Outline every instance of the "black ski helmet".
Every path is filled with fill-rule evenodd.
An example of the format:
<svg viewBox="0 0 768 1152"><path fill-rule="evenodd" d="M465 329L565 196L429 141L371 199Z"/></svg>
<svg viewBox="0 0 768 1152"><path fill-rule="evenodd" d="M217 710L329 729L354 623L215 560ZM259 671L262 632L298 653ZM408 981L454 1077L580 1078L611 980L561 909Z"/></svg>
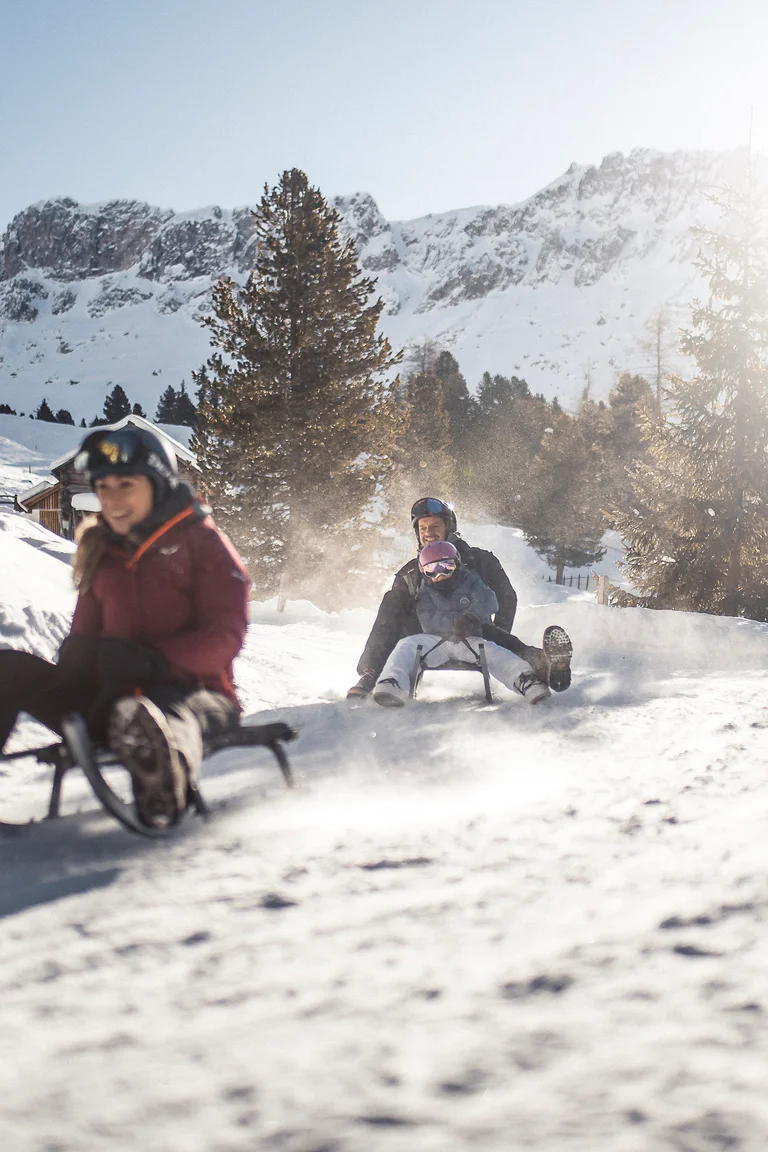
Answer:
<svg viewBox="0 0 768 1152"><path fill-rule="evenodd" d="M418 522L421 518L432 516L440 516L446 524L447 534L455 533L457 529L457 523L454 510L449 504L437 498L431 497L424 497L414 502L411 511L412 526L419 541Z"/></svg>
<svg viewBox="0 0 768 1152"><path fill-rule="evenodd" d="M179 480L175 451L167 441L148 429L127 425L119 428L100 427L86 436L73 463L75 470L82 472L93 490L96 480L109 475L146 475L152 483L156 505L160 503L178 486Z"/></svg>

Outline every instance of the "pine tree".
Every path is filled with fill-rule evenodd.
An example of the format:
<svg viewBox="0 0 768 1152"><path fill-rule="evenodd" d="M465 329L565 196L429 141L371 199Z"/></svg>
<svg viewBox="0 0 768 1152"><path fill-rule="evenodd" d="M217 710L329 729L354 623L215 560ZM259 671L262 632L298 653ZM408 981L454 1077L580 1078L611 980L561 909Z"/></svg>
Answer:
<svg viewBox="0 0 768 1152"><path fill-rule="evenodd" d="M173 424L177 423L176 416L178 399L176 389L170 384L162 394L158 403L154 419L156 423Z"/></svg>
<svg viewBox="0 0 768 1152"><path fill-rule="evenodd" d="M448 500L453 497L455 481L455 468L451 450L451 422L445 403L444 385L434 370L416 371L405 378L400 389L405 425L393 454L395 463L394 475L388 489L388 498L395 522L401 523L403 506L409 506L418 497L429 495Z"/></svg>
<svg viewBox="0 0 768 1152"><path fill-rule="evenodd" d="M605 508L627 509L632 501L632 479L638 464L647 458L644 414L659 410L655 395L648 381L643 376L623 373L609 396L609 431L604 445L606 453L605 466Z"/></svg>
<svg viewBox="0 0 768 1152"><path fill-rule="evenodd" d="M322 585L336 590L353 569L364 570L376 546L364 541L366 514L390 467L389 452L398 428L388 375L399 359L376 329L384 302L369 302L375 282L361 275L352 242L339 239L340 217L299 169L284 172L274 189L267 188L254 215L257 250L254 268L243 288L226 277L213 287L213 314L204 320L216 350L196 379L199 401L194 447L218 517L252 564L258 589L273 590L284 572L292 594L323 596Z"/></svg>
<svg viewBox="0 0 768 1152"><path fill-rule="evenodd" d="M462 446L465 445L477 413L477 402L470 394L464 377L460 371L458 362L449 351L442 351L435 360L434 372L443 384L444 406L449 416L452 451L455 458L460 458L462 454Z"/></svg>
<svg viewBox="0 0 768 1152"><path fill-rule="evenodd" d="M0 404L0 415L6 414L7 415L17 415L16 410L12 409L8 404L2 403L4 404Z"/></svg>
<svg viewBox="0 0 768 1152"><path fill-rule="evenodd" d="M123 388L119 384L114 387L105 400L103 408L103 420L110 424L115 423L131 413L131 405Z"/></svg>
<svg viewBox="0 0 768 1152"><path fill-rule="evenodd" d="M454 462L457 479L463 489L471 472L472 464L470 439L478 408L475 398L470 395L465 378L460 371L458 362L449 351L441 351L434 361L434 372L443 385L443 398L444 406L449 418L450 432L450 452Z"/></svg>
<svg viewBox="0 0 768 1152"><path fill-rule="evenodd" d="M403 354L403 375L408 377L423 373L434 371L436 361L441 351L437 342L425 336L418 340L411 341L406 347Z"/></svg>
<svg viewBox="0 0 768 1152"><path fill-rule="evenodd" d="M640 341L640 347L645 355L647 372L653 381L653 396L657 412L661 412L664 406L666 386L665 381L668 375L671 358L678 352L679 337L678 328L673 321L673 306L669 304L661 304L645 323L646 337Z"/></svg>
<svg viewBox="0 0 768 1152"><path fill-rule="evenodd" d="M599 560L605 553L601 540L607 525L601 508L602 498L601 474L604 451L601 442L606 433L605 411L588 402L576 418L565 414L552 418L553 422L544 436L539 453L529 469L528 482L523 490L518 515L526 539L556 572L556 583L562 583L565 567L579 568Z"/></svg>
<svg viewBox="0 0 768 1152"><path fill-rule="evenodd" d="M40 421L55 423L57 420L46 399L43 399L35 414L35 418Z"/></svg>
<svg viewBox="0 0 768 1152"><path fill-rule="evenodd" d="M131 409L131 414L142 417L146 419L146 413L140 403L135 402Z"/></svg>
<svg viewBox="0 0 768 1152"><path fill-rule="evenodd" d="M612 439L617 454L626 458L636 459L643 454L644 439L640 424L640 413L655 404L655 396L647 379L640 375L623 373L609 396L609 404L613 426Z"/></svg>
<svg viewBox="0 0 768 1152"><path fill-rule="evenodd" d="M69 410L68 410L62 408L56 411L55 418L57 423L69 425L74 425L74 420Z"/></svg>
<svg viewBox="0 0 768 1152"><path fill-rule="evenodd" d="M197 410L193 402L186 389L185 380L183 379L179 390L176 397L175 418L174 423L180 425L194 428L196 423L197 414Z"/></svg>
<svg viewBox="0 0 768 1152"><path fill-rule="evenodd" d="M477 394L477 414L470 439L470 467L467 472L473 507L496 522L521 526L521 517L528 498L531 470L545 430L551 420L550 408L545 401L533 398L525 380L486 372L481 379Z"/></svg>
<svg viewBox="0 0 768 1152"><path fill-rule="evenodd" d="M748 160L745 191L726 190L714 199L722 209L724 223L720 231L697 231L706 248L696 263L708 278L710 294L707 303L694 302L690 329L683 334L681 349L695 359L699 372L689 380L673 376L668 393L669 411L664 415L646 419L650 460L637 466L631 506L613 519L626 544L626 570L633 583L663 606L768 620L768 254L768 245L762 233L751 164Z"/></svg>

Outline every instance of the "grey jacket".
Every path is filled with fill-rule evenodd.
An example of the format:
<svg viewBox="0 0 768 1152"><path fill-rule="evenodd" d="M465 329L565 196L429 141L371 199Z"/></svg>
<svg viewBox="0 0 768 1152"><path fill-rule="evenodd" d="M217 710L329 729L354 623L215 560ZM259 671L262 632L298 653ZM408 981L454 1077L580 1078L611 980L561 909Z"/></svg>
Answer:
<svg viewBox="0 0 768 1152"><path fill-rule="evenodd" d="M474 570L462 565L450 581L433 585L423 579L416 596L416 610L420 626L424 632L445 637L455 633L458 619L469 614L478 618L480 623L473 634L481 635L481 625L489 622L498 608L497 597Z"/></svg>

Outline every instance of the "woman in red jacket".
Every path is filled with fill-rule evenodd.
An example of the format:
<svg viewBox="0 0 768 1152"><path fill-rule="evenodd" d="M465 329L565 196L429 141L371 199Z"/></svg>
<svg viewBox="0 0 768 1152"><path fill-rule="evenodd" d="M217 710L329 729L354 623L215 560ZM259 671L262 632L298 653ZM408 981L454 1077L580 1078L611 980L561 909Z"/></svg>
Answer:
<svg viewBox="0 0 768 1152"><path fill-rule="evenodd" d="M179 480L175 457L169 445L149 430L127 427L120 429L101 428L86 437L74 466L86 475L101 505L100 515L80 534L73 573L79 594L71 628L55 665L27 653L0 650L0 751L22 710L59 733L62 719L71 711L83 714L94 739L108 744L130 772L139 817L150 826L175 824L186 808L189 785L198 773L205 739L233 723L240 709L232 681L232 662L242 646L247 626L248 577L240 559L191 488Z"/></svg>

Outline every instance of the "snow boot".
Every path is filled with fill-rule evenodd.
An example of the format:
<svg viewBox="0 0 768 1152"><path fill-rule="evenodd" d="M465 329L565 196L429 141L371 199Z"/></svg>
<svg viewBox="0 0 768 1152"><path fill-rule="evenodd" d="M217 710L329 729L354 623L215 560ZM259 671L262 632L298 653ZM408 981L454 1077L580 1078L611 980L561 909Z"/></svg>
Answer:
<svg viewBox="0 0 768 1152"><path fill-rule="evenodd" d="M169 827L177 823L186 809L188 788L187 774L176 749L166 717L159 707L150 700L142 696L120 699L114 705L109 719L108 740L110 748L130 773L138 817L147 827Z"/></svg>
<svg viewBox="0 0 768 1152"><path fill-rule="evenodd" d="M546 684L535 676L532 672L525 672L520 674L514 683L514 687L524 698L529 704L534 705L550 697L551 694Z"/></svg>
<svg viewBox="0 0 768 1152"><path fill-rule="evenodd" d="M396 679L388 678L378 682L373 693L373 699L378 704L387 707L400 707L404 706L406 699L406 692L399 684Z"/></svg>
<svg viewBox="0 0 768 1152"><path fill-rule="evenodd" d="M571 640L563 628L557 625L551 625L544 630L542 645L549 667L548 683L551 689L556 692L565 691L571 684L571 673L570 664L573 650Z"/></svg>
<svg viewBox="0 0 768 1152"><path fill-rule="evenodd" d="M347 699L364 699L369 695L375 686L377 678L375 672L367 668L360 677L356 684L348 690L346 695Z"/></svg>

